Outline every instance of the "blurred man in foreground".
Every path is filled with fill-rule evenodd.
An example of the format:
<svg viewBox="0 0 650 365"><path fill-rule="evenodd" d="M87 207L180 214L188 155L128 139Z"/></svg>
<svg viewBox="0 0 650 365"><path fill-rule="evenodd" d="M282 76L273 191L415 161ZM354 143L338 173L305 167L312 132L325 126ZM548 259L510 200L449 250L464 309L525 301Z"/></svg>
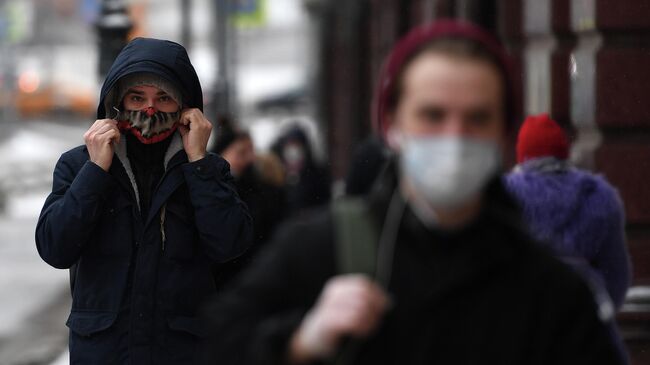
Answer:
<svg viewBox="0 0 650 365"><path fill-rule="evenodd" d="M69 346L71 364L191 364L195 362L200 338L205 332L196 312L199 304L216 291L213 273L214 266L242 254L250 243L251 221L246 208L236 194L227 162L205 151L212 125L202 114L202 93L198 78L183 47L173 42L138 37L125 47L115 61L103 85L97 115L98 119L84 135L85 144L61 155L54 172L53 190L45 202L36 230L36 242L39 253L46 262L57 268L71 268L73 304L67 325L70 329Z"/></svg>
<svg viewBox="0 0 650 365"><path fill-rule="evenodd" d="M394 47L379 81L375 113L376 127L395 155L367 201L336 201L330 210L294 223L281 230L263 262L246 272L234 288L210 309L213 323L215 358L227 364L308 364L332 360L338 364L620 364L587 285L575 274L533 243L520 226L518 211L500 183L501 152L512 121L513 97L506 55L496 40L471 24L444 21L413 30Z"/></svg>

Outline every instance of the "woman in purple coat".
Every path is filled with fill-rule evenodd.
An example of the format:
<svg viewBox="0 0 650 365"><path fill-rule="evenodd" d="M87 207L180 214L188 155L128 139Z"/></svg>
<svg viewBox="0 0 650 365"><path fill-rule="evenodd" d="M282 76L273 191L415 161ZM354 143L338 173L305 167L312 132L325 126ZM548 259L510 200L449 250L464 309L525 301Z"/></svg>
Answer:
<svg viewBox="0 0 650 365"><path fill-rule="evenodd" d="M612 318L622 305L631 279L630 261L626 246L624 226L625 221L623 204L616 189L608 183L604 177L573 167L568 160L569 142L562 128L546 114L527 117L520 129L517 142L517 167L504 178L506 187L519 203L532 236L544 244L560 258L579 272L591 288L598 306L600 318L609 323L610 336L618 348L623 358L627 358L624 344Z"/></svg>
<svg viewBox="0 0 650 365"><path fill-rule="evenodd" d="M568 161L569 143L563 129L545 114L527 118L520 129L517 144L517 166L505 179L509 191L519 201L532 235L545 244L560 257L588 275L602 311L618 310L622 305L630 280L630 265L624 230L624 207L616 189L609 184L604 177L573 167ZM602 305L609 302L606 292L614 306Z"/></svg>

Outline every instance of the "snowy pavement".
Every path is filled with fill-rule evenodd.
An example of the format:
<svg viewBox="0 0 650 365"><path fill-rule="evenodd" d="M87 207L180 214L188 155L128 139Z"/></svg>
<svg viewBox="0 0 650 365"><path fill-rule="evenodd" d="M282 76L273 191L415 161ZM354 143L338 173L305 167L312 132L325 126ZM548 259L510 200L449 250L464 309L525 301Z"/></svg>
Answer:
<svg viewBox="0 0 650 365"><path fill-rule="evenodd" d="M69 356L69 352L66 350L55 359L50 365L67 365L70 363Z"/></svg>
<svg viewBox="0 0 650 365"><path fill-rule="evenodd" d="M70 297L67 271L54 269L41 260L35 247L34 232L38 215L51 186L52 172L55 164L61 153L81 143L83 133L88 125L81 123L68 123L62 124L42 121L19 122L3 129L11 134L4 134L0 142L0 185L4 198L0 211L0 364L12 365L25 364L48 364L65 349L67 342L67 332L65 322L70 305Z"/></svg>

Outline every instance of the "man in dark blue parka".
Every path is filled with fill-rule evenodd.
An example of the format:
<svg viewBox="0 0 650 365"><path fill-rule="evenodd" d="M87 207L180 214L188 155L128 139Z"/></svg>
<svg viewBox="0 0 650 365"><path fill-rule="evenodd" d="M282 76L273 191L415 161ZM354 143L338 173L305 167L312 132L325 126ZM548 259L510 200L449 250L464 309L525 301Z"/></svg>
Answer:
<svg viewBox="0 0 650 365"><path fill-rule="evenodd" d="M247 249L251 238L251 219L245 206L236 194L227 162L215 154L205 153L212 126L202 113L202 93L199 80L184 48L170 41L139 38L129 43L117 57L102 87L96 121L84 135L85 144L63 154L56 165L52 192L45 202L36 230L36 242L40 256L53 267L73 270L73 305L67 324L70 329L70 359L72 364L192 364L200 353L198 346L204 331L196 313L202 301L215 292L213 267L240 255Z"/></svg>

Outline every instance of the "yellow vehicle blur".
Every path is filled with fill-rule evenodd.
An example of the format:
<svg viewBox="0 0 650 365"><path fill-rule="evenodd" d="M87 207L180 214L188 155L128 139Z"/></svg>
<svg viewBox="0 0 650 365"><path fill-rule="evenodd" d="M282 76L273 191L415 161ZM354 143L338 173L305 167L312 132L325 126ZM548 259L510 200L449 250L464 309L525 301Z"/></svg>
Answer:
<svg viewBox="0 0 650 365"><path fill-rule="evenodd" d="M26 118L49 114L53 112L65 112L75 114L82 116L89 116L94 113L96 106L94 98L93 91L77 87L73 90L69 87L58 86L51 84L44 84L37 73L33 71L25 71L18 75L16 85L16 91L13 96L13 101L16 111L20 117Z"/></svg>

